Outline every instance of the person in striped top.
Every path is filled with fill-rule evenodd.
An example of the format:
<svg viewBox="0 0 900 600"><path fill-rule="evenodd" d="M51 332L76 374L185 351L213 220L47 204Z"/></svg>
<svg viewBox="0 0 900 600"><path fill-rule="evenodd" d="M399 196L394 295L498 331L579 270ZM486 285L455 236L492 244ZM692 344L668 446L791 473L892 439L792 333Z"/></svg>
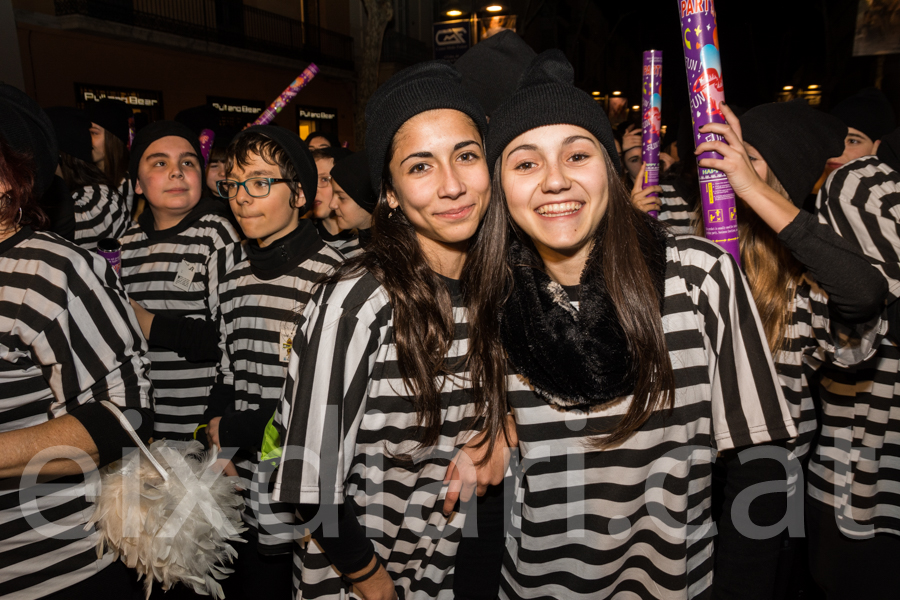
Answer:
<svg viewBox="0 0 900 600"><path fill-rule="evenodd" d="M520 455L514 521L503 566L502 598L695 598L713 594L714 544L725 545L726 527L716 537L711 510L711 467L717 453L732 455L740 448L797 436L746 281L731 256L710 241L688 236L673 237L662 225L634 208L619 177L612 130L601 106L575 87L573 69L559 50L540 54L520 81L518 91L492 115L487 147L489 165L494 165L494 200L503 202L515 227L510 244L511 292L502 307L501 333L513 370L507 385ZM729 461L733 492L758 482L784 479L784 469L774 460ZM742 575L749 589L757 574L751 566ZM755 499L754 505L773 506L772 494ZM727 518L746 522L748 514L733 514L727 501Z"/></svg>
<svg viewBox="0 0 900 600"><path fill-rule="evenodd" d="M208 325L218 318L217 286L223 275L234 263L239 237L226 218L221 201L201 200L203 165L198 139L185 126L169 121L160 121L143 128L134 139L129 174L137 192L145 197L149 207L121 239L121 278L150 347L148 355L153 366L151 373L155 394L155 438L191 439L202 418L213 382L218 355L218 339L215 328Z"/></svg>
<svg viewBox="0 0 900 600"><path fill-rule="evenodd" d="M346 245L353 242L355 237L354 232L342 230L338 224L331 208L332 200L334 193L331 183L331 171L336 161L350 154L349 150L343 148L327 146L315 149L310 146L317 169L317 193L310 213L308 218L313 219L320 236L326 244L340 251ZM324 141L326 138L321 137L316 141Z"/></svg>
<svg viewBox="0 0 900 600"><path fill-rule="evenodd" d="M295 328L316 284L343 261L342 255L322 242L311 220L298 218L309 210L309 198L315 198L317 173L307 145L295 134L274 126L255 126L242 131L229 147L226 156L226 178L218 184L223 196L229 198L236 217L248 239L240 261L226 273L219 283L221 360L206 412L208 441L211 445L237 450L232 461L245 495L244 521L248 528L234 565L235 573L222 583L227 597L245 598L258 594L268 598L288 598L292 586L293 506L269 502L268 494L269 472L257 470L265 427L277 408L286 375Z"/></svg>
<svg viewBox="0 0 900 600"><path fill-rule="evenodd" d="M332 198L329 207L339 228L344 231L353 233L353 237L340 247L341 254L346 258L351 258L361 253L371 237L372 214L377 202L377 197L371 183L367 158L364 152L358 152L337 160L331 171Z"/></svg>
<svg viewBox="0 0 900 600"><path fill-rule="evenodd" d="M876 267L888 284L887 302L892 327L872 358L851 368L825 367L819 385L821 431L810 459L807 490L807 525L809 533L811 571L815 580L826 592L829 599L853 597L894 598L900 581L893 559L900 550L900 480L896 466L900 457L900 417L897 413L897 384L900 379L900 342L895 326L900 291L900 173L875 156L866 156L850 161L831 173L819 192L816 205L820 222L829 226Z"/></svg>
<svg viewBox="0 0 900 600"><path fill-rule="evenodd" d="M128 177L129 153L129 145L134 132L134 112L126 102L109 98L104 98L98 101L86 103L85 112L90 122L90 132L92 147L92 159L99 169L104 172L108 181L115 184L116 190L123 202L129 221L134 214L134 186Z"/></svg>
<svg viewBox="0 0 900 600"><path fill-rule="evenodd" d="M74 220L74 242L85 249L96 250L97 242L103 239L116 239L122 235L130 223L130 214L121 196L103 172L93 162L90 128L92 124L80 110L66 107L48 108L47 113L54 125L60 149L59 174L65 182L74 202L70 205Z"/></svg>
<svg viewBox="0 0 900 600"><path fill-rule="evenodd" d="M444 515L444 479L450 460L482 430L490 432L506 425L505 411L497 400L503 397L505 361L499 345L495 309L503 290L496 285L503 267L502 231L505 226L499 205L490 203L490 180L481 144L486 126L483 108L460 84L460 75L450 66L435 60L404 69L377 90L367 105L367 152L372 180L381 190L373 215L373 237L363 254L349 261L319 289L305 309L294 343L283 400L272 426L285 448L274 489L277 500L297 503L313 541L297 549L295 583L299 598L402 598L413 599L466 597L453 589L460 583L489 590L499 573L498 559L487 578L456 576L454 561L468 515L463 511ZM495 437L483 434L481 450L488 451Z"/></svg>
<svg viewBox="0 0 900 600"><path fill-rule="evenodd" d="M135 576L108 551L98 556L96 529L84 530L93 509L86 497L85 475L122 457L124 452L135 444L103 402L119 406L145 442L152 433L151 387L147 375L146 347L117 276L104 259L42 230L47 221L36 200L51 182L53 169L36 162L42 158L38 145L51 125L35 102L10 86L0 85L0 332L0 597L11 600L117 600L130 597L137 587Z"/></svg>

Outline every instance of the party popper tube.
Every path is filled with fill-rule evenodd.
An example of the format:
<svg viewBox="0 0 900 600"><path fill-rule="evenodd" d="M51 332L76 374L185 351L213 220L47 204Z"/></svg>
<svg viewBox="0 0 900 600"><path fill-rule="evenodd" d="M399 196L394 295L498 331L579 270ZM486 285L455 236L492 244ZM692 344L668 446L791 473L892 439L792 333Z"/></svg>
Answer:
<svg viewBox="0 0 900 600"><path fill-rule="evenodd" d="M724 99L724 92L714 0L679 0L682 42L684 51L695 147L703 142L716 140L725 141L722 136L709 133L703 134L698 130L706 124L725 122L720 106ZM702 214L706 237L724 248L740 263L740 255L735 195L724 173L715 169L698 167L699 183L702 205ZM697 157L698 161L707 158L721 159L722 155L712 152L704 152ZM683 152L690 152L693 148L685 148Z"/></svg>
<svg viewBox="0 0 900 600"><path fill-rule="evenodd" d="M215 132L209 129L203 129L200 134L199 139L202 156L203 156L204 164L208 165L210 152L215 139Z"/></svg>
<svg viewBox="0 0 900 600"><path fill-rule="evenodd" d="M661 118L661 97L662 51L650 50L643 53L643 78L641 111L642 109L642 160L645 164L642 188L658 185L659 181L659 165ZM658 217L658 211L647 211L654 218ZM652 196L658 195L653 192Z"/></svg>
<svg viewBox="0 0 900 600"><path fill-rule="evenodd" d="M319 71L318 67L313 62L287 87L253 123L252 125L264 125L270 123L275 117L299 92L302 88L306 86Z"/></svg>
<svg viewBox="0 0 900 600"><path fill-rule="evenodd" d="M121 245L116 239L110 238L104 238L98 241L96 250L99 255L106 259L117 275L120 275L121 267Z"/></svg>

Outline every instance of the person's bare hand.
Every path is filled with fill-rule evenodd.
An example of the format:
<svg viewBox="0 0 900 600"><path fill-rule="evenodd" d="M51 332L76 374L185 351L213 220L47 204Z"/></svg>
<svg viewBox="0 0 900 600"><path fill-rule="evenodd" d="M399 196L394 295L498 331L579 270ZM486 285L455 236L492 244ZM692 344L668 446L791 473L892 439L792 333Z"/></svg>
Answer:
<svg viewBox="0 0 900 600"><path fill-rule="evenodd" d="M221 417L215 417L210 420L206 429L208 441L210 446L216 446L221 452L221 445L219 439L219 424L221 420Z"/></svg>
<svg viewBox="0 0 900 600"><path fill-rule="evenodd" d="M740 122L728 106L721 104L720 106L726 119L726 124L710 123L700 128L700 133L714 133L723 137L724 141L716 140L703 142L696 147L695 155L705 152L715 152L721 155L722 159L707 158L697 161L700 167L716 169L725 173L734 192L739 196L743 197L765 184L754 169L743 143Z"/></svg>
<svg viewBox="0 0 900 600"><path fill-rule="evenodd" d="M396 600L398 597L393 581L390 575L383 566L379 566L377 571L374 575L362 582L354 584L355 592L364 600ZM357 572L345 574L351 579L359 577L369 572L374 565L374 561L378 560L377 556L372 559L367 567Z"/></svg>
<svg viewBox="0 0 900 600"><path fill-rule="evenodd" d="M645 173L646 163L643 163L633 186L631 193L631 201L634 206L645 213L649 211L659 211L661 206L661 202L658 197L649 194L658 194L662 192L662 188L658 185L642 188L642 181Z"/></svg>
<svg viewBox="0 0 900 600"><path fill-rule="evenodd" d="M513 417L507 416L507 435L505 440L502 435L496 440L490 457L481 464L488 452L488 443L476 447L484 437L484 433L478 435L462 448L451 461L444 478L444 483L449 485L442 512L447 516L451 514L457 501L464 503L470 500L473 494L483 496L490 485L498 485L502 482L509 464L510 456L509 448L516 446L518 442Z"/></svg>
<svg viewBox="0 0 900 600"><path fill-rule="evenodd" d="M670 169L672 165L676 162L675 158L668 154L664 152L660 152L659 156L660 168L661 172L664 172Z"/></svg>

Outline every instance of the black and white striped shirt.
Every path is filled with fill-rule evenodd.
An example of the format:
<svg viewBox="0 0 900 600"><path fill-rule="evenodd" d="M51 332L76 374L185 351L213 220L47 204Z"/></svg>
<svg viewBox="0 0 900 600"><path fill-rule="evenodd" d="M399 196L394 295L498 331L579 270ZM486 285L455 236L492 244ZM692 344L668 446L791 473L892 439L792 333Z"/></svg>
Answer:
<svg viewBox="0 0 900 600"><path fill-rule="evenodd" d="M684 192L680 191L681 184L664 177L660 184L662 191L659 195L661 206L658 215L658 220L667 224L674 235L697 235L698 216L684 196Z"/></svg>
<svg viewBox="0 0 900 600"><path fill-rule="evenodd" d="M322 242L312 224L304 227L301 221L301 227L287 237L292 238L274 248L266 249L268 253L286 251L285 260L275 268L265 269L250 255L230 270L219 284L221 347L222 354L216 383L234 389L234 403L231 411L221 418L219 432L240 427L240 421L261 424L252 447L243 447L233 461L242 482L245 499L244 521L258 533L260 546L267 546L267 553L292 550L293 529L279 524L293 525L293 506L272 502L269 493L270 471L258 472L263 428L275 412L283 391L292 341L298 322L316 284L344 260L339 253ZM222 446L231 445L223 435ZM262 420L246 417L261 414Z"/></svg>
<svg viewBox="0 0 900 600"><path fill-rule="evenodd" d="M713 546L711 506L711 468L716 452L796 436L796 430L781 389L749 288L732 258L719 247L698 237L669 237L663 326L675 377L675 404L672 411L658 410L628 440L613 448L598 450L589 446L592 439L628 410L628 397L590 412L558 410L538 396L521 376L510 376L508 398L515 416L520 454L512 533L507 539L501 596L505 598L694 598L708 590L712 584Z"/></svg>
<svg viewBox="0 0 900 600"><path fill-rule="evenodd" d="M151 408L150 382L145 375L150 363L142 356L147 348L119 281L104 259L75 246L52 233L35 233L26 228L0 244L0 433L29 428L67 414L88 403L106 399L122 407ZM92 510L86 498L84 477L59 477L50 484L57 489L22 488L19 478L0 479L0 596L7 600L35 599L65 589L98 573L114 560L110 552L98 559L96 530L83 531Z"/></svg>
<svg viewBox="0 0 900 600"><path fill-rule="evenodd" d="M452 572L466 515L458 514L450 522L441 514L443 480L449 460L475 434L469 378L460 360L467 350L467 313L457 292L453 294L455 337L445 362L452 374L443 380L441 434L433 454L415 454L418 424L415 408L401 378L393 338L393 310L387 292L370 273L323 288L307 306L295 342L285 388L285 398L275 420L287 424L285 460L278 472L274 494L282 501L307 504L343 504L345 495L350 498L368 535L394 581L401 599L452 598ZM340 599L350 592L317 544L310 543L295 556L295 588L302 590L302 597ZM306 462L295 460L297 447L304 447ZM397 455L414 453L413 462L405 462Z"/></svg>
<svg viewBox="0 0 900 600"><path fill-rule="evenodd" d="M106 238L117 239L123 234L131 222L130 215L122 198L117 191L109 189L106 185L100 184L85 187L72 193L75 204L74 212L75 222L75 229L74 240L77 245L88 250L96 250L98 241Z"/></svg>
<svg viewBox="0 0 900 600"><path fill-rule="evenodd" d="M120 240L122 247L121 278L129 297L151 312L179 318L184 317L213 321L218 318L217 286L223 275L233 263L239 237L226 218L219 214L219 204L213 201L202 202L176 226L162 231L153 230L153 213L148 209ZM151 347L148 353L152 366L150 376L154 386L156 415L154 428L155 438L192 439L206 406L206 401L215 377L216 362L189 362L170 349Z"/></svg>
<svg viewBox="0 0 900 600"><path fill-rule="evenodd" d="M821 381L822 427L816 450L811 454L807 492L822 508L838 514L838 525L845 534L859 536L874 532L900 534L900 415L896 390L900 377L900 347L886 337L872 358L849 369L825 368ZM851 161L830 175L816 199L819 221L828 225L865 255L884 276L889 286L889 304L900 298L900 174L872 156Z"/></svg>
<svg viewBox="0 0 900 600"><path fill-rule="evenodd" d="M132 221L131 216L134 210L134 198L135 192L130 178L126 176L120 183L117 189L118 194L122 198L128 218L129 225Z"/></svg>

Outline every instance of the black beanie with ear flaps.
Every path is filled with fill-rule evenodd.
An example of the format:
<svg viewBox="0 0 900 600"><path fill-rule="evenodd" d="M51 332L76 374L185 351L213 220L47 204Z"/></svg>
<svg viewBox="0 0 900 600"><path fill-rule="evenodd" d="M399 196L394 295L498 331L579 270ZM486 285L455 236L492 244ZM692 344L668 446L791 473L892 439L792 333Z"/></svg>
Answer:
<svg viewBox="0 0 900 600"><path fill-rule="evenodd" d="M337 159L330 173L332 180L358 204L362 209L371 214L376 206L378 197L371 183L367 157L365 152L357 152L343 158Z"/></svg>
<svg viewBox="0 0 900 600"><path fill-rule="evenodd" d="M34 163L34 197L41 198L53 181L59 158L59 151L53 126L49 118L36 102L23 92L11 85L0 83L0 136L14 151L31 156Z"/></svg>
<svg viewBox="0 0 900 600"><path fill-rule="evenodd" d="M380 190L383 171L394 136L404 123L419 114L430 110L449 109L460 111L473 120L484 139L487 127L484 110L474 95L462 86L460 73L447 63L439 61L428 61L401 70L375 91L366 107L365 114L367 124L366 137L366 153L368 158L371 182L375 189Z"/></svg>
<svg viewBox="0 0 900 600"><path fill-rule="evenodd" d="M182 124L174 121L156 121L141 129L136 135L132 145L129 163L129 178L133 186L136 185L139 165L145 153L149 146L160 139L171 136L182 137L190 143L197 157L202 171L205 166L198 136L193 133L189 128Z"/></svg>
<svg viewBox="0 0 900 600"><path fill-rule="evenodd" d="M305 198L305 202L301 209L302 214L311 209L316 195L318 175L316 165L308 146L298 135L284 128L271 125L258 125L249 127L238 134L232 142L249 133L256 133L269 138L280 146L287 155L293 166Z"/></svg>
<svg viewBox="0 0 900 600"><path fill-rule="evenodd" d="M517 89L512 96L492 113L487 143L488 164L491 170L507 145L523 133L542 126L565 124L579 126L593 134L606 150L617 172L621 168L612 129L603 107L586 92L574 86L574 70L562 52L554 49L542 53L535 58L521 79Z"/></svg>
<svg viewBox="0 0 900 600"><path fill-rule="evenodd" d="M93 165L92 140L90 132L91 122L83 111L72 107L49 107L44 110L53 125L60 153L64 153Z"/></svg>
<svg viewBox="0 0 900 600"><path fill-rule="evenodd" d="M535 51L513 30L504 30L469 48L454 64L454 68L462 75L462 85L472 92L478 99L488 116L515 91L520 78L536 55Z"/></svg>
<svg viewBox="0 0 900 600"><path fill-rule="evenodd" d="M870 138L873 142L879 140L896 126L896 117L890 102L882 91L874 87L870 87L862 90L838 103L832 110L831 114L839 119L846 125L860 131ZM839 156L841 152L833 156Z"/></svg>
<svg viewBox="0 0 900 600"><path fill-rule="evenodd" d="M787 192L795 206L801 207L822 174L828 159L842 154L848 127L837 118L812 108L803 99L789 102L777 102L760 105L746 112L740 121L743 139L757 150Z"/></svg>

